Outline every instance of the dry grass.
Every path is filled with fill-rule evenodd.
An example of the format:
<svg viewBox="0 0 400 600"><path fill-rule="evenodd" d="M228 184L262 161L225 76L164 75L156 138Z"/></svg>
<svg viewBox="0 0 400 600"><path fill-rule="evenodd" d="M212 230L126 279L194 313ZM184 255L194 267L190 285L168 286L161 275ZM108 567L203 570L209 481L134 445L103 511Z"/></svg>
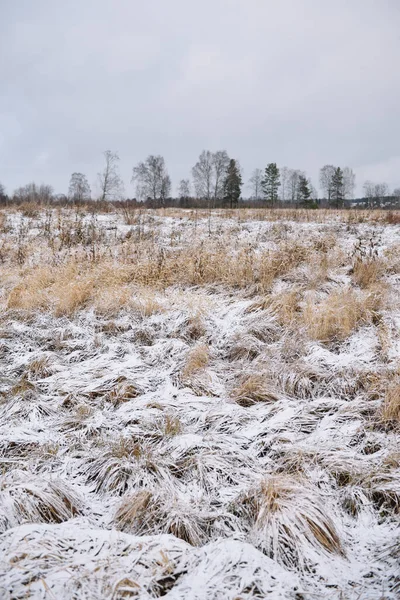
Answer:
<svg viewBox="0 0 400 600"><path fill-rule="evenodd" d="M268 403L277 401L280 397L280 395L274 387L268 377L264 375L259 374L255 375L251 375L243 380L236 388L234 388L231 395L235 402L241 406L248 407L260 402L264 402Z"/></svg>
<svg viewBox="0 0 400 600"><path fill-rule="evenodd" d="M0 212L0 232L3 232L5 229L6 224L7 220L7 216L5 212L1 211Z"/></svg>
<svg viewBox="0 0 400 600"><path fill-rule="evenodd" d="M281 326L290 327L295 323L301 310L300 305L301 297L302 299L301 293L298 289L291 290L275 294L265 299L265 308L269 308L277 318L279 323Z"/></svg>
<svg viewBox="0 0 400 600"><path fill-rule="evenodd" d="M101 494L112 494L120 496L146 481L150 486L163 478L163 468L162 461L157 461L150 445L138 442L137 440L121 438L103 448L99 447L100 452L94 459L87 461L84 472L88 484L93 484L96 491Z"/></svg>
<svg viewBox="0 0 400 600"><path fill-rule="evenodd" d="M187 356L184 364L177 378L177 383L182 387L191 389L194 394L198 396L207 395L213 395L210 376L207 371L207 366L209 365L210 355L210 351L208 345L200 343L190 350Z"/></svg>
<svg viewBox="0 0 400 600"><path fill-rule="evenodd" d="M173 437L182 433L183 428L182 423L178 416L173 414L165 414L157 423L159 433L160 431L160 436L163 440L166 437Z"/></svg>
<svg viewBox="0 0 400 600"><path fill-rule="evenodd" d="M182 371L182 379L188 379L192 376L197 373L205 370L209 362L209 347L204 344L199 344L192 349L188 354L185 364Z"/></svg>
<svg viewBox="0 0 400 600"><path fill-rule="evenodd" d="M400 249L393 242L396 228L385 226L386 213L354 211L213 211L134 211L128 210L105 218L79 210L42 211L34 223L20 212L8 215L6 230L0 230L0 306L0 361L6 367L0 378L0 468L5 474L0 487L0 523L4 529L26 522L61 522L83 512L89 518L76 523L78 546L85 566L89 546L108 574L103 579L110 583L110 555L102 548L109 526L146 538L154 560L169 563L157 548L182 547L177 567L162 575L158 588L144 584L142 540L135 559L125 547L138 541L121 534L109 542L121 545L110 595L136 595L138 587L154 597L173 588L190 594L190 580L214 579L214 597L226 595L225 583L241 568L243 587L232 588L232 597L266 597L258 564L273 572L279 589L285 573L262 553L297 573L298 586L316 596L357 593L365 566L372 595L390 580L372 557L374 538L366 547L364 539L380 525L379 542L392 536L400 505L398 433L400 419L398 374L393 365L398 353L397 300ZM341 565L347 546L360 565L358 579ZM76 563L69 546L59 547L55 569ZM60 536L61 528L29 528L39 541L41 534ZM88 501L84 506L63 481L79 486ZM171 534L202 549L195 549L188 563L188 546L161 534ZM32 567L13 596L23 598L29 578ZM355 239L363 239L351 256L348 250ZM98 544L87 543L97 526ZM376 230L370 243L359 235ZM8 575L7 584L17 579L16 568ZM90 593L104 597L101 584ZM347 529L342 541L340 521Z"/></svg>
<svg viewBox="0 0 400 600"><path fill-rule="evenodd" d="M181 329L175 333L180 336L187 341L194 340L198 340L203 337L206 333L206 327L204 322L203 315L199 312L195 312L194 314L190 314L180 328Z"/></svg>
<svg viewBox="0 0 400 600"><path fill-rule="evenodd" d="M400 223L400 211L388 211L385 215L384 222L391 225L399 225Z"/></svg>
<svg viewBox="0 0 400 600"><path fill-rule="evenodd" d="M110 316L118 313L121 309L126 308L136 312L144 317L162 311L163 307L157 299L153 291L149 289L138 288L135 284L130 286L131 274L127 268L105 262L87 265L71 262L55 270L45 267L37 268L23 276L23 282L13 287L8 296L6 308L32 311L37 310L52 310L56 316L71 316L77 311L89 306L93 306L99 314Z"/></svg>
<svg viewBox="0 0 400 600"><path fill-rule="evenodd" d="M396 427L400 427L400 378L396 377L389 385L386 391L385 397L379 415L379 421L383 423L385 426L392 425Z"/></svg>
<svg viewBox="0 0 400 600"><path fill-rule="evenodd" d="M36 385L29 380L25 373L18 381L14 383L9 392L10 397L18 396L22 397L28 397L36 391Z"/></svg>
<svg viewBox="0 0 400 600"><path fill-rule="evenodd" d="M125 380L122 380L113 387L106 395L106 399L112 403L116 408L121 405L139 396L141 392L137 385L134 384Z"/></svg>
<svg viewBox="0 0 400 600"><path fill-rule="evenodd" d="M50 358L47 356L42 356L41 358L35 359L29 363L26 369L27 376L33 379L40 379L48 377L53 373L53 371Z"/></svg>
<svg viewBox="0 0 400 600"><path fill-rule="evenodd" d="M92 305L100 312L114 311L130 304L135 287L160 288L175 285L191 286L216 284L243 289L251 287L257 292L269 290L274 280L308 259L309 249L301 244L284 242L279 250L257 253L252 250L235 250L228 238L221 242L210 241L206 247L203 243L172 251L155 250L145 242L141 243L139 249L131 243L122 246L118 262L111 261L107 252L88 260L87 252L77 252L74 259L50 267L42 264L17 271L10 279L20 281L11 285L7 298L7 307L11 309L36 310L53 310L57 316L70 315L82 308ZM143 308L139 307L145 315L151 314L160 308L149 302Z"/></svg>
<svg viewBox="0 0 400 600"><path fill-rule="evenodd" d="M278 235L278 247L259 251L256 244L237 244L234 228L228 229L216 238L200 238L194 235L190 243L179 243L180 227L172 231L178 242L171 240L169 245L158 243L157 222L153 215L184 216L186 221L195 215L196 220L207 217L209 213L168 210L150 214L148 210L140 214L141 236L107 236L94 214L87 222L80 215L63 211L46 213L46 218L38 223L42 235L34 240L28 236L30 223L23 225L28 229L20 232L10 256L3 247L4 260L11 269L6 279L7 307L11 309L53 311L58 315L71 315L82 308L93 306L101 313L111 314L125 307L135 307L135 288L163 289L169 286L218 285L259 294L268 294L277 278L298 277L308 289L317 289L327 281L329 270L339 267L344 258L332 232L306 242L288 239L285 222L274 225L284 231ZM245 210L232 213L221 211L214 213L223 218L238 217L238 224L244 219L277 220L284 218L301 221L339 219L348 213L321 211L254 211ZM385 267L383 260L359 261L354 268L354 278L361 286L369 288L380 279ZM154 299L136 303L136 308L146 316L162 309ZM353 217L381 219L383 215L357 212ZM193 326L194 339L201 334L201 326ZM137 214L135 210L133 222L137 225ZM282 318L285 322L290 316L282 314Z"/></svg>
<svg viewBox="0 0 400 600"><path fill-rule="evenodd" d="M81 513L82 507L82 501L65 483L59 480L48 480L27 473L19 472L15 470L0 478L0 532L25 522L36 523L40 522L47 523L59 523L67 520Z"/></svg>
<svg viewBox="0 0 400 600"><path fill-rule="evenodd" d="M278 475L266 479L238 499L236 509L247 516L251 525L251 534L253 542L267 555L290 568L307 568L311 566L308 562L311 549L316 548L331 553L343 554L343 548L339 535L333 522L328 514L322 498L318 497L305 482L285 475Z"/></svg>
<svg viewBox="0 0 400 600"><path fill-rule="evenodd" d="M371 260L359 260L355 262L352 275L354 282L363 289L368 289L376 285L382 278L387 269L387 264L381 259L377 259Z"/></svg>
<svg viewBox="0 0 400 600"><path fill-rule="evenodd" d="M24 202L18 206L18 211L22 213L25 217L29 218L34 219L38 218L39 215L42 210L42 207L38 204L34 202Z"/></svg>
<svg viewBox="0 0 400 600"><path fill-rule="evenodd" d="M194 546L202 545L208 540L210 526L213 518L201 514L192 507L178 500L175 496L161 493L155 493L148 490L141 490L123 499L115 515L114 522L118 529L139 535L153 534L171 534Z"/></svg>
<svg viewBox="0 0 400 600"><path fill-rule="evenodd" d="M340 342L347 338L360 326L372 324L377 318L379 311L383 308L385 300L384 290L375 287L369 291L360 294L350 288L330 293L326 299L318 304L308 299L303 314L304 323L309 334L314 339L325 343Z"/></svg>

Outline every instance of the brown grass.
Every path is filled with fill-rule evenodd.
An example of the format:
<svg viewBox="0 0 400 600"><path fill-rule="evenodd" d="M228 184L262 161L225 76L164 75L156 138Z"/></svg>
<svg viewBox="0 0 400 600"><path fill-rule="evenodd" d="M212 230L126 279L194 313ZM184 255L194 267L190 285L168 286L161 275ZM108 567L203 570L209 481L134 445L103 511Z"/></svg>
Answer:
<svg viewBox="0 0 400 600"><path fill-rule="evenodd" d="M40 379L45 378L51 375L53 371L52 372L51 361L46 355L42 357L34 360L29 363L26 369L26 374L34 379Z"/></svg>
<svg viewBox="0 0 400 600"><path fill-rule="evenodd" d="M265 375L261 375L252 375L246 378L235 388L233 390L231 395L237 404L244 407L248 407L260 402L268 403L277 401L280 397L278 393L274 388L271 383Z"/></svg>
<svg viewBox="0 0 400 600"><path fill-rule="evenodd" d="M399 225L400 223L400 211L388 211L385 215L384 222L391 225Z"/></svg>
<svg viewBox="0 0 400 600"><path fill-rule="evenodd" d="M22 213L25 217L34 219L38 217L42 209L42 207L38 204L34 202L24 202L18 206L18 211Z"/></svg>
<svg viewBox="0 0 400 600"><path fill-rule="evenodd" d="M140 395L140 391L137 386L130 382L125 380L116 384L106 395L107 400L111 402L116 408L122 404L131 400L135 398Z"/></svg>
<svg viewBox="0 0 400 600"><path fill-rule="evenodd" d="M371 288L371 286L375 286L382 278L387 269L386 263L381 259L377 259L371 260L360 260L356 261L353 270L352 276L355 283L362 288L365 289Z"/></svg>
<svg viewBox="0 0 400 600"><path fill-rule="evenodd" d="M176 333L181 335L184 339L188 340L198 340L206 334L206 328L201 313L197 312L195 314L191 314L184 323L181 331Z"/></svg>
<svg viewBox="0 0 400 600"><path fill-rule="evenodd" d="M397 427L400 427L400 379L398 376L394 381L390 383L387 389L382 407L380 412L379 419L385 426L391 424Z"/></svg>
<svg viewBox="0 0 400 600"><path fill-rule="evenodd" d="M280 325L285 326L290 326L295 322L298 317L300 310L301 293L297 288L290 291L287 291L272 295L266 299L265 307L270 309L277 318Z"/></svg>
<svg viewBox="0 0 400 600"><path fill-rule="evenodd" d="M303 315L303 319L309 335L314 339L326 343L343 341L351 335L358 326L372 324L377 317L384 304L385 298L384 290L375 288L360 294L350 288L333 292L324 300L318 304L308 299Z"/></svg>
<svg viewBox="0 0 400 600"><path fill-rule="evenodd" d="M233 289L246 290L248 294L265 294L271 292L275 279L280 278L296 282L307 289L318 289L325 283L330 269L340 266L343 256L333 231L307 240L287 240L287 230L292 226L284 220L324 222L347 220L351 217L356 222L381 222L385 214L378 211L370 212L283 210L263 210L214 211L218 217L237 220L237 227L225 228L221 235L201 239L196 233L197 220L208 218L208 211L182 211L175 209L156 211L133 211L132 216L135 225L140 216L141 229L140 236L134 234L107 236L105 228L100 226L94 213L91 219L85 220L81 212L63 209L58 211L46 211L44 220L39 222L40 237L34 239L29 236L29 222L24 224L24 231L13 244L0 246L1 260L7 263L9 270L3 277L7 307L11 309L51 311L58 315L71 315L82 308L93 306L98 312L111 315L122 308L134 308L146 317L162 309L155 297L135 303L135 288L164 289L169 286L218 285ZM253 219L277 221L271 233L277 243L277 247L259 252L256 243L245 245L237 242L237 233L241 230L243 219ZM185 217L193 231L192 244L180 243L180 227L172 230L170 245L161 245L158 241L158 215ZM353 276L357 284L369 290L379 280L386 265L378 259L369 263L356 264ZM281 299L288 310L276 308L285 324L296 309L289 305L295 302L295 296ZM202 325L193 323L193 340L202 336Z"/></svg>
<svg viewBox="0 0 400 600"><path fill-rule="evenodd" d="M205 370L209 362L209 347L204 344L199 344L192 349L189 353L187 357L186 362L182 371L182 375L183 379L187 379L194 374Z"/></svg>
<svg viewBox="0 0 400 600"><path fill-rule="evenodd" d="M164 418L161 420L160 427L161 433L163 437L173 437L182 433L182 424L178 416L171 414L166 414Z"/></svg>
<svg viewBox="0 0 400 600"><path fill-rule="evenodd" d="M162 495L143 489L125 497L116 512L114 520L117 529L138 535L155 534L171 534L194 546L198 546L203 544L209 539L210 519L200 513L190 506L179 502L173 495L169 494Z"/></svg>
<svg viewBox="0 0 400 600"><path fill-rule="evenodd" d="M66 261L47 267L44 256L38 265L25 267L13 273L7 299L7 308L29 310L52 310L58 315L69 315L82 308L92 305L100 312L109 313L116 307L123 307L131 303L133 287L142 287L163 289L168 286L177 285L183 286L216 284L240 289L253 288L254 292L268 291L276 277L280 277L308 259L309 248L294 242L284 242L279 249L256 254L252 249L240 249L236 251L232 244L232 239L228 237L219 241L198 242L189 247L168 250L157 248L147 241L136 244L129 242L117 247L120 254L117 261L111 260L105 243L99 243L97 247L79 250ZM159 308L148 303L142 310L145 315L151 314Z"/></svg>
<svg viewBox="0 0 400 600"><path fill-rule="evenodd" d="M0 508L3 517L0 521L0 532L17 525L28 522L33 523L60 523L82 513L82 500L70 488L64 481L46 479L16 470L0 477Z"/></svg>
<svg viewBox="0 0 400 600"><path fill-rule="evenodd" d="M343 554L343 547L338 533L333 522L327 514L323 501L309 487L305 481L285 475L278 475L264 479L260 484L243 495L237 501L236 510L246 515L252 526L252 541L268 555L279 562L289 567L308 568L307 554L310 547L322 549L329 553Z"/></svg>

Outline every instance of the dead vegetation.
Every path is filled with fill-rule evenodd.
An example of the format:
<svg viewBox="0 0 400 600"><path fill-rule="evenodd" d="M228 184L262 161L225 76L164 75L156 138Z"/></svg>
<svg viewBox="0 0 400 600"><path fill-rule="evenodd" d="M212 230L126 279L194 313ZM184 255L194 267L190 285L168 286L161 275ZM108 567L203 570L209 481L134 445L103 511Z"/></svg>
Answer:
<svg viewBox="0 0 400 600"><path fill-rule="evenodd" d="M380 412L379 417L380 423L381 421L385 427L391 425L398 428L400 427L400 378L396 377L389 385L387 388L382 406Z"/></svg>
<svg viewBox="0 0 400 600"><path fill-rule="evenodd" d="M341 342L350 336L357 327L373 324L377 319L380 311L385 305L385 292L380 288L373 289L363 293L359 293L353 289L349 288L337 292L333 292L318 304L315 300L308 299L304 312L304 321L308 332L311 337L324 343Z"/></svg>
<svg viewBox="0 0 400 600"><path fill-rule="evenodd" d="M265 375L260 374L256 375L251 375L243 380L238 386L233 389L232 396L236 403L244 407L248 407L260 402L264 402L268 403L277 401L280 397L279 393L273 386L272 382Z"/></svg>
<svg viewBox="0 0 400 600"><path fill-rule="evenodd" d="M72 492L65 482L59 480L43 479L34 475L15 470L8 473L0 478L0 532L4 532L9 528L24 523L59 523L67 520L81 513L83 505L82 501L76 493Z"/></svg>
<svg viewBox="0 0 400 600"><path fill-rule="evenodd" d="M248 518L252 529L252 537L255 544L270 557L291 568L307 568L311 566L308 561L312 555L310 549L318 548L328 552L342 554L343 550L339 535L333 522L324 506L323 500L310 489L304 481L300 481L287 476L275 476L262 481L259 486L249 491L238 499L236 509Z"/></svg>
<svg viewBox="0 0 400 600"><path fill-rule="evenodd" d="M116 214L82 208L42 211L6 211L0 231L0 362L0 510L5 552L18 539L21 547L13 552L14 568L7 557L4 575L13 597L25 597L29 580L35 594L41 578L54 591L62 569L76 567L77 599L89 585L93 597L129 597L137 595L186 597L192 581L201 581L213 599L228 589L233 598L267 597L286 582L292 592L331 598L372 596L396 593L394 561L390 553L378 559L377 546L396 536L400 503L398 440L400 416L399 385L399 255L396 216L382 211L239 210L235 211L137 211L125 206ZM36 548L35 559L24 558L28 548ZM40 573L36 582L29 573Z"/></svg>
<svg viewBox="0 0 400 600"><path fill-rule="evenodd" d="M208 538L208 531L212 522L212 516L204 515L193 506L188 505L184 502L173 496L162 493L153 493L147 490L142 490L130 496L124 498L115 515L114 521L118 529L141 535L158 533L171 534L195 547L204 544Z"/></svg>

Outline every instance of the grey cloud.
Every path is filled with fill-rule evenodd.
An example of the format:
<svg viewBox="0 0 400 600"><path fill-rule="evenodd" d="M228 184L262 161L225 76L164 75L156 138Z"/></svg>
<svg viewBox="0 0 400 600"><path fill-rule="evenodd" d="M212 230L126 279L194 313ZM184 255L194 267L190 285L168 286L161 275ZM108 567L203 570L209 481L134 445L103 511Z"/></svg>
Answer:
<svg viewBox="0 0 400 600"><path fill-rule="evenodd" d="M319 167L328 162L354 167L360 188L364 178L387 180L391 187L400 185L399 115L400 85L397 68L400 58L400 6L397 0L337 0L334 4L317 0L192 0L154 0L145 3L137 0L71 0L67 3L51 0L2 0L0 7L0 179L9 191L31 180L50 182L60 192L67 190L70 174L77 170L85 172L92 183L102 163L102 151L108 148L120 151L122 172L128 193L134 193L129 184L132 166L151 152L164 154L174 183L188 174L202 148L226 148L231 155L239 158L247 178L254 167L262 167L269 161L306 170L317 184Z"/></svg>

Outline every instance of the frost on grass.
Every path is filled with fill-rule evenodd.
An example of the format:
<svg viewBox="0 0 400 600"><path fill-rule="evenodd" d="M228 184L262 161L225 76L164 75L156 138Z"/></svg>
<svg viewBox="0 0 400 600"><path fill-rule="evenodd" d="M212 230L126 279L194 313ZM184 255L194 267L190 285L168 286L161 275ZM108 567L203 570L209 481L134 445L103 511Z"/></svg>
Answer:
<svg viewBox="0 0 400 600"><path fill-rule="evenodd" d="M222 589L224 598L264 598L267 594L276 599L296 598L296 592L299 588L297 578L281 569L277 564L246 543L221 540L196 549L171 535L146 536L140 537L84 527L74 522L72 527L23 526L16 532L4 536L1 545L1 551L7 554L7 562L0 565L0 574L9 573L7 585L0 584L5 598L17 598L25 594L27 584L32 598L47 598L50 593L56 597L81 598L88 600L103 598L152 598L165 597L176 600L183 600L189 596L197 600L219 600ZM68 561L68 568L64 570L59 567Z"/></svg>
<svg viewBox="0 0 400 600"><path fill-rule="evenodd" d="M2 249L0 337L0 594L1 598L116 599L128 598L215 599L279 598L394 599L399 595L400 469L400 330L398 225L387 222L385 213L334 212L216 211L211 218L201 212L145 212L126 223L121 214L92 215L64 210L34 214L8 211L6 228L0 234ZM373 238L373 253L364 251Z"/></svg>

